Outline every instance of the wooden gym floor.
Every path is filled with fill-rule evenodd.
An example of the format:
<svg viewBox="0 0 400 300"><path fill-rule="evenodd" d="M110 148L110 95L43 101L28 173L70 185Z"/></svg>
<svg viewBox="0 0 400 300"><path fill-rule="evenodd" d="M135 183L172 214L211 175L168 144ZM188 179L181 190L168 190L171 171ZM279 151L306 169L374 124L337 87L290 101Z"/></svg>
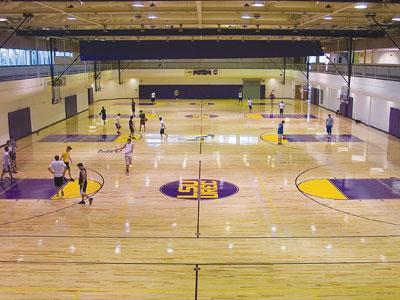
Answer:
<svg viewBox="0 0 400 300"><path fill-rule="evenodd" d="M82 162L91 169L89 173L91 180L104 185L96 195L93 206L79 206L77 198L57 199L40 198L34 191L40 189L40 184L20 184L12 194L5 180L1 194L0 207L0 266L0 299L256 299L275 298L308 299L312 298L395 299L400 298L400 190L400 140L372 128L335 116L334 133L345 137L328 143L323 135L327 110L298 101L286 100L286 133L289 137L281 147L275 144L276 127L280 119L271 117L278 112L277 102L273 107L255 101L253 113L248 116L246 105L239 107L235 101L159 101L152 107L146 100L137 106L150 116L146 131L135 144L134 161L129 178L124 173L124 161L121 153L108 152L125 140L128 118L122 118L123 136L117 139L112 116L105 127L99 123L98 112L105 105L109 115L130 113L129 99L97 102L89 111L45 129L36 134L18 141L19 179L52 179L46 168L53 156L60 153L69 144L73 148L71 155L75 163ZM169 197L168 193L177 192L171 182L195 179L189 184L196 184L200 180L218 180L218 199L203 199L192 189L188 199ZM158 115L163 116L167 124L168 141L160 141ZM87 135L103 138L105 142L83 142ZM370 200L368 189L377 194ZM228 187L239 188L235 195Z"/></svg>

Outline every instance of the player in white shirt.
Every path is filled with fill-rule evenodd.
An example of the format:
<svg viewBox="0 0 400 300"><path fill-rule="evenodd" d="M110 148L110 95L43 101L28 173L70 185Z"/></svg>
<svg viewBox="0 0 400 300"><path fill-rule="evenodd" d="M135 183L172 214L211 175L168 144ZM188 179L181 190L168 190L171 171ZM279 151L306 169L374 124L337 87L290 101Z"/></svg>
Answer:
<svg viewBox="0 0 400 300"><path fill-rule="evenodd" d="M132 164L133 146L132 139L128 137L127 142L123 147L115 149L118 151L123 150L123 154L124 156L126 169L125 172L128 177L129 175L129 169Z"/></svg>
<svg viewBox="0 0 400 300"><path fill-rule="evenodd" d="M1 180L3 180L4 175L7 171L8 175L9 173L10 179L11 180L15 179L13 178L11 170L12 170L11 163L10 155L9 153L9 149L7 146L4 148L3 159L3 165L1 177Z"/></svg>
<svg viewBox="0 0 400 300"><path fill-rule="evenodd" d="M243 105L243 94L242 90L239 90L238 95L238 105Z"/></svg>
<svg viewBox="0 0 400 300"><path fill-rule="evenodd" d="M247 102L248 103L249 111L252 112L252 100L249 98Z"/></svg>
<svg viewBox="0 0 400 300"><path fill-rule="evenodd" d="M279 103L280 116L283 116L284 114L285 103L282 101Z"/></svg>
<svg viewBox="0 0 400 300"><path fill-rule="evenodd" d="M164 121L161 116L160 118L159 116L160 124L160 131L161 139L163 139L164 135L167 140L168 136L165 132L166 126Z"/></svg>
<svg viewBox="0 0 400 300"><path fill-rule="evenodd" d="M157 93L153 92L151 94L151 102L154 103L156 99L156 94Z"/></svg>
<svg viewBox="0 0 400 300"><path fill-rule="evenodd" d="M54 158L54 162L53 160L48 167L49 172L53 174L54 176L54 183L57 191L56 193L57 197L60 190L61 190L61 196L64 196L64 192L63 192L62 188L64 184L64 175L67 168L66 164L62 161L58 155L57 154Z"/></svg>

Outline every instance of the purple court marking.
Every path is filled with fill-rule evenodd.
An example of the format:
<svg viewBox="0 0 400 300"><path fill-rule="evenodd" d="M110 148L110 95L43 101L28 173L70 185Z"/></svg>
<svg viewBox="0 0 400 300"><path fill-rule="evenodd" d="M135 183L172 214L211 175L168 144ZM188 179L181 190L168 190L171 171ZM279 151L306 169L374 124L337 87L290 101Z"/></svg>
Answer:
<svg viewBox="0 0 400 300"><path fill-rule="evenodd" d="M396 178L386 179L376 179L369 178L365 179L328 179L333 184L350 200L357 200L388 199L400 199L400 189L398 185L400 184L400 180Z"/></svg>
<svg viewBox="0 0 400 300"><path fill-rule="evenodd" d="M60 142L64 143L79 142L112 142L119 137L117 136L119 135L110 135L106 134L102 135L82 135L79 134L75 135L50 135L45 137L40 140L40 142Z"/></svg>
<svg viewBox="0 0 400 300"><path fill-rule="evenodd" d="M185 200L198 200L199 184L199 179L185 179L178 181L170 182L161 186L160 191L163 194L170 197ZM223 181L211 179L202 179L200 184L200 188L201 200L214 200L223 198L231 196L236 194L240 190L237 186L231 183Z"/></svg>
<svg viewBox="0 0 400 300"><path fill-rule="evenodd" d="M326 135L307 135L293 134L284 135L288 142L326 142L328 139ZM342 135L333 135L331 141L334 142L362 142L362 140L355 136L349 134L346 134Z"/></svg>
<svg viewBox="0 0 400 300"><path fill-rule="evenodd" d="M204 114L202 115L204 118L216 118L219 116L215 114ZM189 115L185 115L186 118L200 118L201 116L200 114L193 114Z"/></svg>
<svg viewBox="0 0 400 300"><path fill-rule="evenodd" d="M140 103L136 103L136 105L147 106L151 106L156 105L156 103L146 102L138 102ZM112 105L122 105L131 106L131 103L115 103Z"/></svg>
<svg viewBox="0 0 400 300"><path fill-rule="evenodd" d="M317 119L318 118L314 115L310 114L311 115L303 114L285 114L282 116L278 114L262 114L260 115L264 118L272 118L270 119L278 118L282 118L299 119L305 119L309 118L313 119Z"/></svg>
<svg viewBox="0 0 400 300"><path fill-rule="evenodd" d="M10 182L8 179L0 182L0 199L6 200L17 199L25 199L29 200L36 199L50 200L50 199L56 192L53 179L25 179L19 180L15 182ZM67 182L67 180L64 181Z"/></svg>

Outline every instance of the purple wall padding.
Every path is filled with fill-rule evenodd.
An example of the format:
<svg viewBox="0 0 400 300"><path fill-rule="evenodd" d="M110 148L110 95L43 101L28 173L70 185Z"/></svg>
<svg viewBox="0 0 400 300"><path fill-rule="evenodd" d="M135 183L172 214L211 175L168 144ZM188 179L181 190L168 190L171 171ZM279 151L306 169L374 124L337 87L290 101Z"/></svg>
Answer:
<svg viewBox="0 0 400 300"><path fill-rule="evenodd" d="M238 95L238 91L242 88L242 85L139 85L139 95L140 99L150 99L151 94L154 90L158 99L175 99L174 92L175 88L179 90L181 99L237 99ZM264 90L265 92L265 85Z"/></svg>
<svg viewBox="0 0 400 300"><path fill-rule="evenodd" d="M353 106L353 98L351 97L349 97L349 102L347 103L341 102L340 105L340 114L348 118L352 118Z"/></svg>
<svg viewBox="0 0 400 300"><path fill-rule="evenodd" d="M94 103L94 91L92 87L91 87L87 89L88 93L88 105L90 105Z"/></svg>
<svg viewBox="0 0 400 300"><path fill-rule="evenodd" d="M154 59L187 59L228 58L252 58L275 57L296 57L317 56L324 55L319 41L282 41L248 40L244 41L238 40L220 40L222 41L210 40L193 41L187 40L178 40L168 41L162 40L146 41L80 41L80 60L102 61L107 60L131 60Z"/></svg>
<svg viewBox="0 0 400 300"><path fill-rule="evenodd" d="M77 97L76 95L72 95L72 96L65 97L65 112L66 118L69 118L77 114Z"/></svg>
<svg viewBox="0 0 400 300"><path fill-rule="evenodd" d="M389 134L393 135L400 138L400 110L395 108L391 107L390 111L389 128Z"/></svg>
<svg viewBox="0 0 400 300"><path fill-rule="evenodd" d="M32 132L31 121L30 108L28 107L23 109L22 109L8 113L8 115L9 135L17 139L30 135Z"/></svg>

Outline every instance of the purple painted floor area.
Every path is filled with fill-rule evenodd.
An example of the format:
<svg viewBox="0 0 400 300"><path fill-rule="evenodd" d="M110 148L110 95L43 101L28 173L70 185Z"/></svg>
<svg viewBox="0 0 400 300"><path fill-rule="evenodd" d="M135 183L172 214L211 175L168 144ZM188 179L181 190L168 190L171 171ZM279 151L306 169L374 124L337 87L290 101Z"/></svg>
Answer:
<svg viewBox="0 0 400 300"><path fill-rule="evenodd" d="M147 106L152 106L156 104L157 103L145 102L138 102L140 103L136 103L136 105ZM122 105L131 106L131 103L115 103L112 105L117 105L121 106Z"/></svg>
<svg viewBox="0 0 400 300"><path fill-rule="evenodd" d="M0 181L0 199L9 199L7 200L16 199L25 199L30 200L34 199L49 200L54 195L56 191L53 179L22 179L12 182L6 178L4 181Z"/></svg>
<svg viewBox="0 0 400 300"><path fill-rule="evenodd" d="M40 140L40 142L59 142L63 143L78 142L112 142L119 136L117 135L111 135L106 134L102 135L50 135L45 137Z"/></svg>
<svg viewBox="0 0 400 300"><path fill-rule="evenodd" d="M293 134L284 135L288 142L326 142L327 140L327 136L325 135L309 135ZM348 134L344 134L346 135L338 135L332 136L331 142L361 142L363 141L355 136Z"/></svg>
<svg viewBox="0 0 400 300"><path fill-rule="evenodd" d="M365 200L378 199L400 199L400 180L396 178L382 179L376 179L365 179L330 179L330 182L336 186L349 200L360 200L367 199Z"/></svg>
<svg viewBox="0 0 400 300"><path fill-rule="evenodd" d="M285 114L282 116L278 114L262 114L260 115L264 118L272 118L270 119L277 118L282 118L299 119L306 119L308 118L314 119L318 118L314 115L310 114L311 115L303 114Z"/></svg>

